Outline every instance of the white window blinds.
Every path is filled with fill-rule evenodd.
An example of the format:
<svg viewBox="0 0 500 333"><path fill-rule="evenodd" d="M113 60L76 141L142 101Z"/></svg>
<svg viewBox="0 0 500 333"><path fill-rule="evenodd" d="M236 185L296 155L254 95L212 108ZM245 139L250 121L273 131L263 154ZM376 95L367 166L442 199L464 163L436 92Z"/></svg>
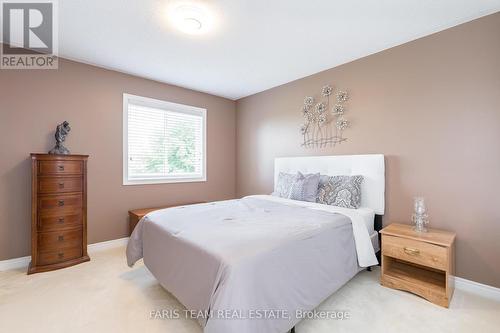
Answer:
<svg viewBox="0 0 500 333"><path fill-rule="evenodd" d="M124 101L124 111L127 117L126 132L127 144L126 153L127 157L124 184L161 183L167 182L198 181L205 181L205 110L193 107L155 100L140 98L135 96Z"/></svg>

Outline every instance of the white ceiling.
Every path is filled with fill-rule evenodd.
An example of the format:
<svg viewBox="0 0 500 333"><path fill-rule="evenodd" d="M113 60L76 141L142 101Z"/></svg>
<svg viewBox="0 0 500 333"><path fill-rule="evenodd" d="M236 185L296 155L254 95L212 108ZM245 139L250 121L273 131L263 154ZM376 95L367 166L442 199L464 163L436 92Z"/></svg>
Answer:
<svg viewBox="0 0 500 333"><path fill-rule="evenodd" d="M216 26L208 34L193 36L177 32L166 21L165 8L172 1L159 0L59 0L59 56L233 99L238 99L415 39L500 10L500 0L280 0L204 0L216 16Z"/></svg>

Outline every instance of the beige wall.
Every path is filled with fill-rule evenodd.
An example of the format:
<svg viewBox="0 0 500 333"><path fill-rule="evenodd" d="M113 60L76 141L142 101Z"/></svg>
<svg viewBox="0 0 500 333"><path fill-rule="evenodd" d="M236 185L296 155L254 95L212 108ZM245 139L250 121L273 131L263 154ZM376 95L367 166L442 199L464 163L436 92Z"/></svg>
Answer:
<svg viewBox="0 0 500 333"><path fill-rule="evenodd" d="M457 231L457 276L500 287L500 22L500 13L484 18L320 73L237 101L237 195L272 192L273 182L273 159L278 156L379 153L386 154L386 209L385 224L395 221L408 222L411 215L413 195L422 195L428 200L431 227ZM308 149L300 147L301 139L299 129L302 119L300 109L304 96L317 93L324 83L349 89L351 98L347 115L353 127L346 131L347 142L334 148ZM341 47L341 43L333 41L330 47Z"/></svg>
<svg viewBox="0 0 500 333"><path fill-rule="evenodd" d="M0 260L28 255L30 234L30 167L28 156L30 152L44 152L52 148L54 126L67 119L73 128L66 145L75 153L89 153L89 243L127 236L127 209L197 200L215 200L272 191L273 157L302 155L384 153L387 161L387 212L384 222L409 220L413 195L424 195L428 201L432 226L457 231L457 271L459 276L500 287L500 208L500 148L500 14L496 14L243 99L235 103L226 99L65 60L61 61L59 70L23 71L0 70ZM208 108L208 183L122 186L122 92ZM305 96L315 93L327 82L350 90L349 117L353 125L345 134L350 139L339 147L323 149L305 149L300 147L299 127L301 123L300 106Z"/></svg>
<svg viewBox="0 0 500 333"><path fill-rule="evenodd" d="M89 243L119 238L127 235L127 210L134 208L147 207L199 200L212 200L233 198L235 194L235 102L217 97L83 64L62 60L59 70L15 71L0 70L0 260L29 255L30 247L30 164L28 157L30 152L46 152L54 145L53 132L56 124L64 120L69 121L72 130L66 142L69 149L75 153L90 154L88 169L88 231ZM207 143L208 181L203 183L169 184L138 186L122 186L122 96L124 92L207 108L208 139Z"/></svg>

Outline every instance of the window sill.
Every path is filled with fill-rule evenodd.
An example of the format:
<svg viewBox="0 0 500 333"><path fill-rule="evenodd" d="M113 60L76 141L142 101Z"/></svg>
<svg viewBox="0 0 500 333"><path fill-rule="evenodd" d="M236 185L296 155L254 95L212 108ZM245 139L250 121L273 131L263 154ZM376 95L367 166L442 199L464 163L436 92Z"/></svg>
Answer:
<svg viewBox="0 0 500 333"><path fill-rule="evenodd" d="M142 185L161 184L182 183L204 182L208 181L207 180L205 176L200 178L188 178L166 179L147 179L127 180L123 180L123 184L121 184L125 186L134 185Z"/></svg>

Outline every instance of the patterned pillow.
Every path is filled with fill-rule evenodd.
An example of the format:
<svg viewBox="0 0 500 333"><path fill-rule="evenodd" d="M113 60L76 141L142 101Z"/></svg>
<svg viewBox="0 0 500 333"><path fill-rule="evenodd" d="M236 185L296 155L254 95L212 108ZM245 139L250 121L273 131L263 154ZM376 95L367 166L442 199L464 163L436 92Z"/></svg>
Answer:
<svg viewBox="0 0 500 333"><path fill-rule="evenodd" d="M277 184L275 192L272 193L273 196L276 196L284 198L289 198L292 190L293 185L296 181L297 177L297 175L280 172L278 177Z"/></svg>
<svg viewBox="0 0 500 333"><path fill-rule="evenodd" d="M359 176L331 176L327 182L321 182L319 186L317 200L318 203L331 205L340 207L356 209L360 207L361 201L361 184L363 180L363 176L357 175Z"/></svg>
<svg viewBox="0 0 500 333"><path fill-rule="evenodd" d="M304 175L298 171L296 180L292 187L290 194L290 199L298 200L302 201L315 202L317 194L320 177L320 173L312 174L308 174Z"/></svg>

